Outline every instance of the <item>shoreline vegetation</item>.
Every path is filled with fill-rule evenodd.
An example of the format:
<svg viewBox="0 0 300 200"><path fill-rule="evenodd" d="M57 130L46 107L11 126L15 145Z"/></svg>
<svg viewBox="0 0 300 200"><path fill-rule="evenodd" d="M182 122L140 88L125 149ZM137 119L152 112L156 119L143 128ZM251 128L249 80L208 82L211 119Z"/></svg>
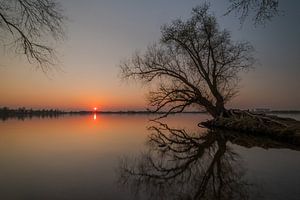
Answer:
<svg viewBox="0 0 300 200"><path fill-rule="evenodd" d="M90 111L86 110L74 111L68 111L56 109L35 109L22 107L14 109L12 108L4 107L0 107L0 119L4 121L10 118L16 118L21 119L37 117L40 118L54 118L65 115L78 115L99 114L153 114L157 115L161 114L165 114L167 112L160 111L162 112L155 112L148 110L133 110L121 111L123 110L117 111ZM187 113L196 114L201 113L206 113L206 111L187 111L183 113Z"/></svg>

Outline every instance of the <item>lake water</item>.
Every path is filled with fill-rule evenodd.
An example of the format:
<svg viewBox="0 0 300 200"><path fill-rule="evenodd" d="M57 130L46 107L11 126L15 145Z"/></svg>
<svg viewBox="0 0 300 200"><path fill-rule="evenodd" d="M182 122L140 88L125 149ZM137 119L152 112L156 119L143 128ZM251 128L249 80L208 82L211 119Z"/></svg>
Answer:
<svg viewBox="0 0 300 200"><path fill-rule="evenodd" d="M172 116L161 122L148 122L152 115L101 115L70 116L41 119L37 118L27 119L23 121L14 119L0 122L0 199L10 200L19 199L37 200L56 199L148 199L197 199L201 197L209 199L287 199L300 200L300 147L287 145L250 137L231 137L224 133L209 133L204 129L197 127L197 123L208 118L206 114L183 114ZM289 117L300 119L300 115L294 115Z"/></svg>

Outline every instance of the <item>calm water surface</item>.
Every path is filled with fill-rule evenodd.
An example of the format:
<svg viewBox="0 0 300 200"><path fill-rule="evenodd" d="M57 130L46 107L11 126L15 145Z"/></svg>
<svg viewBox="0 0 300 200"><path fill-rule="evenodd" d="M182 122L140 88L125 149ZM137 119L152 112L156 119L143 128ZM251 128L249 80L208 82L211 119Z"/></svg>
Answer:
<svg viewBox="0 0 300 200"><path fill-rule="evenodd" d="M14 120L8 120L0 123L0 199L55 199L172 199L190 199L203 197L211 199L218 197L222 199L289 199L300 200L300 148L269 142L265 144L264 140L244 137L240 138L232 138L222 134L213 134L197 127L197 122L207 119L208 115L200 114L182 114L176 116L172 116L160 123L149 122L149 118L154 116L140 115L104 115L68 116L51 119L47 118L41 119L35 118L22 121ZM182 168L177 169L191 158L194 159ZM164 144L166 138L175 141ZM300 119L298 114L290 117ZM163 170L176 170L167 173ZM126 175L126 170L133 171ZM148 143L151 137L153 142ZM175 176L168 177L171 173Z"/></svg>

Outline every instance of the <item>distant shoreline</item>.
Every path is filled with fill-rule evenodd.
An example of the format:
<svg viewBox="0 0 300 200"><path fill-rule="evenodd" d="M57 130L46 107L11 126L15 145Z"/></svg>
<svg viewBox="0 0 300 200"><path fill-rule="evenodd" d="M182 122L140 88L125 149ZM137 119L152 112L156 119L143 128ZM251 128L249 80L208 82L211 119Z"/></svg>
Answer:
<svg viewBox="0 0 300 200"><path fill-rule="evenodd" d="M136 115L140 114L147 115L154 115L165 114L168 112L155 112L147 110L141 111L127 110L129 111L66 111L55 109L42 109L38 110L22 108L15 109L11 109L7 107L0 107L0 118L3 122L4 121L10 118L15 118L20 119L31 118L35 117L36 118L56 118L65 115L81 115L102 114L108 114L129 115ZM270 114L300 114L300 110L268 110L270 111L263 112L261 113ZM182 112L182 114L205 114L208 112L204 111L184 111L186 112ZM168 114L176 114L176 112L172 112Z"/></svg>

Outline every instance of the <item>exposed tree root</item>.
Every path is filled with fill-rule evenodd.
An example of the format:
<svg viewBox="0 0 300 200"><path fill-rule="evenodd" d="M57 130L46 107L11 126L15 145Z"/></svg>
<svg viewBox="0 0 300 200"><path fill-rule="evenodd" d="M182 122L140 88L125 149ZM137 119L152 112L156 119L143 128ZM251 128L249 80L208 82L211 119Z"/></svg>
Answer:
<svg viewBox="0 0 300 200"><path fill-rule="evenodd" d="M275 139L278 139L295 144L300 145L300 122L296 120L289 118L283 118L275 116L262 114L252 113L248 111L236 110L228 110L227 117L219 117L214 119L199 123L198 126L202 126L213 129L216 128L244 132L251 134L267 135Z"/></svg>

